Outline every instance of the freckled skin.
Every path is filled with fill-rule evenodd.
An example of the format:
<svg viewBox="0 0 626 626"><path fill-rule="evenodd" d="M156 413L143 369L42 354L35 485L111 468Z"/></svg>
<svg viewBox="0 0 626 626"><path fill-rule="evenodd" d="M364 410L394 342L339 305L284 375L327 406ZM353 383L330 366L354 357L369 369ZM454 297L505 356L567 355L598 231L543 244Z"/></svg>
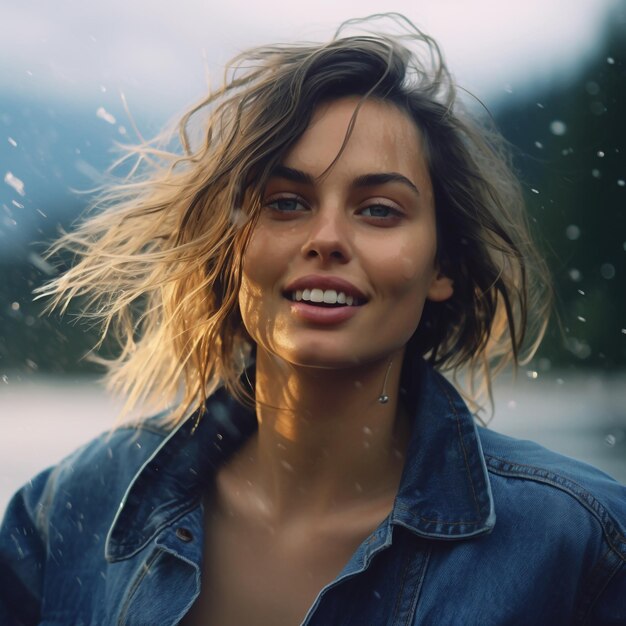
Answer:
<svg viewBox="0 0 626 626"><path fill-rule="evenodd" d="M308 129L283 160L283 165L306 172L315 178L315 185L308 185L276 178L270 181L265 194L266 201L282 196L301 198L307 209L288 219L277 219L274 211L264 209L245 255L240 304L246 329L259 346L293 364L317 367L345 367L373 360L401 349L416 329L426 299L443 300L452 294L451 280L440 275L435 265L436 229L432 187L418 129L409 117L389 103L369 101L360 108L353 132L343 153L324 178L318 179L337 156L357 102L356 98L345 98L318 108ZM336 326L323 328L295 318L290 311L290 302L283 297L283 289L294 279L312 273L327 273L349 280L368 296L368 301L353 318ZM354 180L362 174L397 172L409 179L419 191L419 195L402 183L392 182L361 189L354 188ZM361 211L375 201L397 208L401 217L395 221L367 219Z"/></svg>

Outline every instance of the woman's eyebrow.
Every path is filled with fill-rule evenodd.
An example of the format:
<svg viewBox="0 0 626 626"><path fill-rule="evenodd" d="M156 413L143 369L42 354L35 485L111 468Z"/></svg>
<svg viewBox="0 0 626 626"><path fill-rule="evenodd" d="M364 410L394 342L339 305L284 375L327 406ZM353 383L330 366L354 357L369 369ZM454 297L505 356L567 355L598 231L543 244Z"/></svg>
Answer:
<svg viewBox="0 0 626 626"><path fill-rule="evenodd" d="M408 187L414 192L419 195L419 191L415 184L405 176L396 172L382 172L380 173L371 173L358 176L353 182L353 186L357 188L370 187L377 186L392 182L398 182ZM282 178L297 183L310 185L314 185L315 181L314 177L303 171L280 164L279 164L272 169L270 177L275 177Z"/></svg>
<svg viewBox="0 0 626 626"><path fill-rule="evenodd" d="M309 174L300 170L288 167L279 163L271 170L270 178L282 178L292 182L305 184L314 185L315 181L313 177Z"/></svg>
<svg viewBox="0 0 626 626"><path fill-rule="evenodd" d="M414 192L419 195L420 193L418 189L413 182L403 175L396 172L384 172L382 173L378 173L366 174L358 177L353 181L353 186L358 187L365 187L382 185L391 182L397 182L409 187Z"/></svg>

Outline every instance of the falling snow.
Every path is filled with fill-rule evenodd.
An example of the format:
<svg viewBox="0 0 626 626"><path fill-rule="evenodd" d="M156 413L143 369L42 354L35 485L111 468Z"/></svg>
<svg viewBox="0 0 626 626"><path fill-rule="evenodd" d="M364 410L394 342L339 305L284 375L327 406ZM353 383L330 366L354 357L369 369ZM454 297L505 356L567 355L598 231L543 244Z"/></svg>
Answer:
<svg viewBox="0 0 626 626"><path fill-rule="evenodd" d="M551 122L549 129L551 133L557 136L563 136L567 131L567 127L565 123L560 120L555 120Z"/></svg>
<svg viewBox="0 0 626 626"><path fill-rule="evenodd" d="M101 119L102 119L110 124L115 124L116 120L114 116L105 110L104 107L99 107L96 112L96 116Z"/></svg>
<svg viewBox="0 0 626 626"><path fill-rule="evenodd" d="M568 273L571 280L575 282L579 282L582 278L582 274L581 273L578 269L574 268L571 268Z"/></svg>
<svg viewBox="0 0 626 626"><path fill-rule="evenodd" d="M614 266L610 263L605 263L601 266L600 270L602 277L608 280L614 278L616 272Z"/></svg>
<svg viewBox="0 0 626 626"><path fill-rule="evenodd" d="M571 224L567 226L566 231L566 237L570 240L574 241L579 239L580 235L580 229L577 225Z"/></svg>
<svg viewBox="0 0 626 626"><path fill-rule="evenodd" d="M20 196L24 196L25 194L24 184L22 180L21 180L9 171L5 175L4 182L13 188Z"/></svg>

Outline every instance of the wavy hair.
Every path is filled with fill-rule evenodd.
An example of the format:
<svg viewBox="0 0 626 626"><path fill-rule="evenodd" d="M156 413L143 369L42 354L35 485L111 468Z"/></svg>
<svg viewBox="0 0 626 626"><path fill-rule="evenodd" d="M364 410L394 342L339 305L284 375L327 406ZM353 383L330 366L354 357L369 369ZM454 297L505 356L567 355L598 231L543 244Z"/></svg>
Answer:
<svg viewBox="0 0 626 626"><path fill-rule="evenodd" d="M134 159L131 173L100 191L88 217L72 232L66 233L50 248L49 256L68 250L76 259L70 268L38 291L49 298L48 308L65 311L71 301L81 297L83 316L101 325L101 341L113 336L119 348L116 358L105 360L109 387L127 397L126 413L138 406L165 409L171 424L203 405L208 395L221 383L241 399L246 396L241 377L250 345L237 305L243 254L256 220L269 174L304 132L317 105L349 95L392 102L413 119L422 134L434 190L440 269L454 281L454 296L442 303L427 302L419 325L407 348L406 355L424 357L439 369L463 375L470 399L476 392L476 382L490 386L492 374L511 362L518 365L533 354L546 328L551 292L547 269L531 240L520 185L513 171L507 145L488 120L472 121L457 97L456 88L436 42L396 13L345 22L328 43L262 46L247 51L229 62L223 84L182 116L178 124L177 145L172 148L172 134L125 148L124 160ZM344 147L354 123L354 116L344 141Z"/></svg>

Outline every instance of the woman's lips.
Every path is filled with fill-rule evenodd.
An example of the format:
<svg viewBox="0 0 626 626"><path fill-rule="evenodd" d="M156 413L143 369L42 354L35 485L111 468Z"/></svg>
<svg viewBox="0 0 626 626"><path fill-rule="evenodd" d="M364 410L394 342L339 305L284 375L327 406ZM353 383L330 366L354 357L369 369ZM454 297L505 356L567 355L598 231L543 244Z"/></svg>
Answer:
<svg viewBox="0 0 626 626"><path fill-rule="evenodd" d="M350 319L361 309L361 306L344 306L328 307L320 306L304 301L290 301L290 309L292 314L301 320L315 324L324 325L332 325L341 323Z"/></svg>

